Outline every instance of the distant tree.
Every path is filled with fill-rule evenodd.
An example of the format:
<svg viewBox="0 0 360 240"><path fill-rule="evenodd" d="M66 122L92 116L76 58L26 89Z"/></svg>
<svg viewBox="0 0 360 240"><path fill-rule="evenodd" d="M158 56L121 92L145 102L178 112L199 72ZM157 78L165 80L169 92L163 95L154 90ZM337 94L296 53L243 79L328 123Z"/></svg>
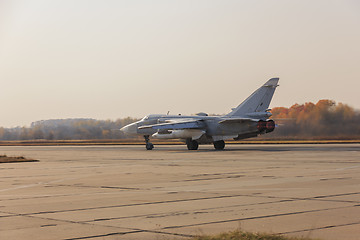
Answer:
<svg viewBox="0 0 360 240"><path fill-rule="evenodd" d="M47 135L46 139L49 140L54 140L54 131L49 131L47 134Z"/></svg>
<svg viewBox="0 0 360 240"><path fill-rule="evenodd" d="M32 136L30 136L29 129L24 127L21 128L20 136L20 140L27 140L32 138Z"/></svg>
<svg viewBox="0 0 360 240"><path fill-rule="evenodd" d="M0 139L4 139L6 129L5 131L5 128L1 127L0 127Z"/></svg>

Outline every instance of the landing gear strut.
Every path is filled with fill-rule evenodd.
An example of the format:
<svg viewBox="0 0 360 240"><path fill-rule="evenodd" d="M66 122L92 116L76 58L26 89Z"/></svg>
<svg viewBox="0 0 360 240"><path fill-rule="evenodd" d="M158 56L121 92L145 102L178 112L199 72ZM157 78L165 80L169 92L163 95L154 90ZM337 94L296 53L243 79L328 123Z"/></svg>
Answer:
<svg viewBox="0 0 360 240"><path fill-rule="evenodd" d="M186 140L186 142L188 150L197 150L198 148L198 142L195 140L193 140L190 138Z"/></svg>
<svg viewBox="0 0 360 240"><path fill-rule="evenodd" d="M214 146L215 149L218 150L223 150L225 146L225 142L222 140L218 141L213 142Z"/></svg>
<svg viewBox="0 0 360 240"><path fill-rule="evenodd" d="M144 135L144 137L146 144L146 149L148 150L152 150L154 147L154 145L150 142L149 137L149 135Z"/></svg>

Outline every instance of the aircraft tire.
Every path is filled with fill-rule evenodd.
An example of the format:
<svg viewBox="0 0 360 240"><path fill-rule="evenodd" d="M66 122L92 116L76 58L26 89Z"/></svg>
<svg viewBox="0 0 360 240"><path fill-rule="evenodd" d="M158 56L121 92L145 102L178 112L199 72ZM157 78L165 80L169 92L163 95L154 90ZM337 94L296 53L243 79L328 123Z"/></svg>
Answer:
<svg viewBox="0 0 360 240"><path fill-rule="evenodd" d="M215 149L218 150L223 150L225 146L225 142L222 140L218 141L213 142L214 146Z"/></svg>
<svg viewBox="0 0 360 240"><path fill-rule="evenodd" d="M155 146L151 143L146 143L146 149L148 150L152 150L154 147Z"/></svg>
<svg viewBox="0 0 360 240"><path fill-rule="evenodd" d="M195 140L191 140L187 141L187 146L188 150L197 150L198 148L198 142Z"/></svg>

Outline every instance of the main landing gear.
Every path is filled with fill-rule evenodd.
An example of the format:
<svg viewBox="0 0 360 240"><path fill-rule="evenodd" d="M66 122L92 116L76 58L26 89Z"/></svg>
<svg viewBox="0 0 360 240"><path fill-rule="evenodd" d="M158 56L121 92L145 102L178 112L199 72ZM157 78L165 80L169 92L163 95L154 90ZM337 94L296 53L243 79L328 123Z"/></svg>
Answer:
<svg viewBox="0 0 360 240"><path fill-rule="evenodd" d="M199 145L197 141L195 140L193 140L190 138L186 140L186 143L188 150L197 150ZM215 149L218 150L223 150L225 146L225 142L222 140L218 141L213 142L214 146Z"/></svg>
<svg viewBox="0 0 360 240"><path fill-rule="evenodd" d="M144 137L146 144L146 149L148 150L152 150L154 147L154 145L150 142L149 137L149 135L144 135Z"/></svg>
<svg viewBox="0 0 360 240"><path fill-rule="evenodd" d="M225 146L225 142L222 140L218 141L213 142L214 148L217 150L223 150Z"/></svg>
<svg viewBox="0 0 360 240"><path fill-rule="evenodd" d="M190 138L186 140L186 142L188 150L197 150L198 148L198 142L195 140L193 140Z"/></svg>

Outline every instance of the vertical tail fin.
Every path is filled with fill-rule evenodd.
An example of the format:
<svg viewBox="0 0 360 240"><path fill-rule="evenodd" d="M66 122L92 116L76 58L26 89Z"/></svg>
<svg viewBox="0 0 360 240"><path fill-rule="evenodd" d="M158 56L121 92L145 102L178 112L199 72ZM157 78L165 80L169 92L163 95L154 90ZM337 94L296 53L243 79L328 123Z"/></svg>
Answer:
<svg viewBox="0 0 360 240"><path fill-rule="evenodd" d="M278 85L279 78L273 78L269 80L263 85L254 92L245 100L237 107L231 112L226 115L227 116L231 117L240 116L244 116L249 113L261 112L265 112L268 108L272 99L274 93L276 88Z"/></svg>

